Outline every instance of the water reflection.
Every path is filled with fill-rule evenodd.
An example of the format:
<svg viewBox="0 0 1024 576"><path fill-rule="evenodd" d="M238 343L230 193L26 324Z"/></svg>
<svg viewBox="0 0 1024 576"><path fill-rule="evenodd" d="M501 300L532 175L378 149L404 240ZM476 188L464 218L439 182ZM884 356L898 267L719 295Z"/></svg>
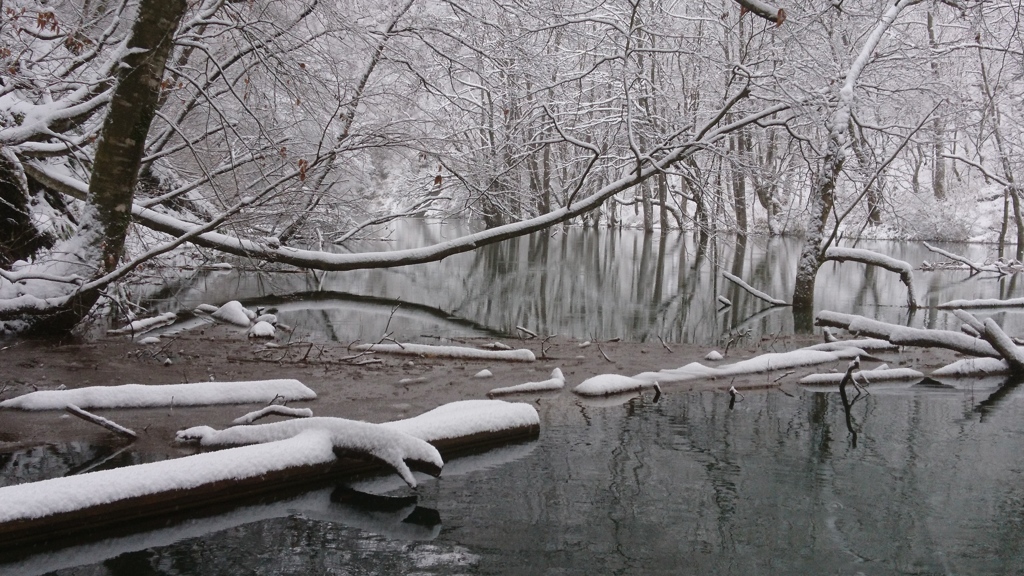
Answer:
<svg viewBox="0 0 1024 576"><path fill-rule="evenodd" d="M0 565L2 573L110 574L447 573L502 574L859 574L1007 574L1024 570L1024 491L1017 461L1024 429L1024 407L1016 381L982 391L944 384L941 393L916 385L870 392L845 406L839 392L750 392L730 410L728 393L716 391L665 394L657 404L640 396L615 406L577 405L567 394L541 402L542 437L490 462L453 469L419 486L416 499L388 477L353 488L395 498L359 506L329 489L137 536L138 541L33 557L19 565ZM434 538L428 541L405 539L409 527ZM419 506L435 510L426 516L407 513ZM848 422L857 433L856 446L850 440Z"/></svg>
<svg viewBox="0 0 1024 576"><path fill-rule="evenodd" d="M756 337L794 331L793 312L787 308L767 309L766 304L721 278L720 271L730 271L764 292L788 300L800 247L798 239L713 237L702 239L684 231L651 236L636 230L557 228L447 258L437 263L399 268L322 274L208 271L196 278L161 287L146 304L163 309L191 308L198 304L294 295L283 320L320 337L342 341L379 339L394 302L401 301L419 312L394 326L400 338L513 333L518 324L538 332L587 339L624 338L648 341L660 336L669 341L704 343L719 342L738 330L750 330ZM864 315L895 323L938 328L959 326L947 313L928 308L913 316L907 312L905 288L896 275L860 264L828 262L819 271L815 306ZM965 271L917 272L918 300L930 306L954 298L1017 297L1023 292L1015 275L998 279ZM362 251L413 248L468 232L464 223L413 221L400 223L386 233L387 241L361 241L352 248ZM923 261L942 260L919 243L860 242L858 247L872 249L920 266ZM990 249L985 245L947 244L940 247L983 261ZM1003 311L999 315L1014 328L1024 328L1024 314ZM716 298L720 294L730 299L734 305L719 312ZM321 291L330 297L314 301L305 296Z"/></svg>

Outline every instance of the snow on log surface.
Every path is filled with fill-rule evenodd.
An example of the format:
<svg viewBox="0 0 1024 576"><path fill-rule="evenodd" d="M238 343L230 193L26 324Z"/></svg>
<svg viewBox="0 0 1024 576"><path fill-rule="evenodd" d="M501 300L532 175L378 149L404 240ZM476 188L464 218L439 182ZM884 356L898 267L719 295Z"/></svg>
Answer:
<svg viewBox="0 0 1024 576"><path fill-rule="evenodd" d="M241 425L250 424L255 421L270 415L277 415L298 418L306 418L314 416L312 410L307 408L293 408L281 405L271 405L263 408L246 414L232 421L232 425Z"/></svg>
<svg viewBox="0 0 1024 576"><path fill-rule="evenodd" d="M504 434L499 440L521 439L525 429L535 436L540 418L533 405L492 400L471 400L444 405L414 418L381 424L375 424L332 418L312 418L261 425L236 427L221 431L199 426L187 434L194 438L224 438L243 441L271 441L162 461L9 486L0 489L0 548L27 541L125 523L126 519L146 518L235 499L257 492L303 481L317 475L334 478L345 471L336 467L344 464L334 449L347 447L392 458L423 458L441 465L440 449L428 444L448 440L452 451L460 448L456 443L485 433ZM415 486L415 478L403 478Z"/></svg>
<svg viewBox="0 0 1024 576"><path fill-rule="evenodd" d="M823 310L819 312L815 319L816 325L838 327L857 334L885 339L894 344L904 346L939 347L975 356L1001 357L1000 355L989 343L960 332L912 328L890 324L861 316Z"/></svg>
<svg viewBox="0 0 1024 576"><path fill-rule="evenodd" d="M404 461L410 459L432 465L438 469L444 465L441 456L433 446L420 438L376 424L340 418L322 417L312 417L302 419L247 426L235 426L222 430L216 430L208 426L199 426L179 431L176 440L183 441L197 440L203 447L216 447L271 443L292 438L304 433L324 433L330 440L333 448L372 455L393 467L411 487L416 487L416 482L411 471Z"/></svg>
<svg viewBox="0 0 1024 576"><path fill-rule="evenodd" d="M892 351L898 349L897 346L886 340L874 338L869 338L865 339L839 340L814 345L803 348L807 350L833 351L852 347L867 351Z"/></svg>
<svg viewBox="0 0 1024 576"><path fill-rule="evenodd" d="M328 463L335 458L329 432L311 431L278 442L194 455L175 459L9 486L0 488L0 500L5 504L0 509L0 526L8 522L39 518L84 509L122 500L164 492L187 490L220 481L235 480L260 476L269 472L288 468Z"/></svg>
<svg viewBox="0 0 1024 576"><path fill-rule="evenodd" d="M149 385L135 384L85 387L76 389L36 391L0 402L0 408L28 410L63 410L72 404L84 409L111 408L142 408L176 406L193 406L223 404L268 403L280 398L285 401L311 400L316 398L316 393L296 379L277 379L275 380L227 382L202 382L190 384Z"/></svg>
<svg viewBox="0 0 1024 576"><path fill-rule="evenodd" d="M117 329L108 330L108 334L112 335L133 334L139 334L151 329L164 326L173 323L177 318L177 314L173 312L167 312L157 316L133 321L127 326Z"/></svg>
<svg viewBox="0 0 1024 576"><path fill-rule="evenodd" d="M901 281L906 285L908 293L908 307L912 309L918 308L913 283L913 268L909 263L869 250L848 248L832 247L825 251L825 260L842 261L853 261L884 268L890 271L900 274Z"/></svg>
<svg viewBox="0 0 1024 576"><path fill-rule="evenodd" d="M852 375L856 383L862 385L885 381L908 380L924 379L924 374L916 370L905 368L895 368L893 369L881 369L857 371ZM838 386L844 377L846 373L832 373L810 374L800 379L799 384L812 385L833 384Z"/></svg>
<svg viewBox="0 0 1024 576"><path fill-rule="evenodd" d="M534 353L528 349L504 350L484 350L476 348L449 346L436 346L417 344L359 344L351 348L362 351L444 358L532 362L536 360Z"/></svg>
<svg viewBox="0 0 1024 576"><path fill-rule="evenodd" d="M540 423L539 415L532 405L524 403L513 403L497 400L466 400L446 404L415 417L386 423L382 425L432 443L444 440L484 433L493 433L505 430L536 428Z"/></svg>
<svg viewBox="0 0 1024 576"><path fill-rule="evenodd" d="M972 377L992 375L1003 375L1010 374L1012 370L1009 364L1006 360L994 358L970 358L960 360L934 370L930 376L937 377L955 378L960 377Z"/></svg>
<svg viewBox="0 0 1024 576"><path fill-rule="evenodd" d="M546 380L537 382L531 382L505 387L494 388L488 392L488 396L535 392L559 390L563 388L565 384L565 379L563 373L559 368L555 368L552 372L550 378Z"/></svg>
<svg viewBox="0 0 1024 576"><path fill-rule="evenodd" d="M1003 308L1024 307L1024 298L1002 299L994 299L954 300L938 304L937 308L944 309L999 308Z"/></svg>
<svg viewBox="0 0 1024 576"><path fill-rule="evenodd" d="M640 379L623 375L611 374L601 374L587 379L575 387L573 391L581 396L608 396L630 392L640 391L646 388L652 388L660 391L658 381Z"/></svg>
<svg viewBox="0 0 1024 576"><path fill-rule="evenodd" d="M859 356L868 356L864 350L856 347L843 347L837 350L827 351L805 348L783 353L770 353L723 366L708 367L696 362L674 369L667 369L656 372L645 372L632 377L646 382L676 383L696 380L738 376L810 366L843 360L850 360Z"/></svg>
<svg viewBox="0 0 1024 576"><path fill-rule="evenodd" d="M728 272L724 271L722 273L723 277L732 282L752 295L773 305L774 306L790 306L786 301L771 296L761 291L754 288L738 277Z"/></svg>

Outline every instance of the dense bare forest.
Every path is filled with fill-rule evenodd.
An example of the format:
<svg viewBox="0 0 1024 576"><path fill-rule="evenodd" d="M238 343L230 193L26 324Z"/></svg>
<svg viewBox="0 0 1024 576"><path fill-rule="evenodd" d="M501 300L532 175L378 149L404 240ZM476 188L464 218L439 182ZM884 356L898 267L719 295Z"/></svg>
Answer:
<svg viewBox="0 0 1024 576"><path fill-rule="evenodd" d="M757 0L556 2L334 2L99 0L40 2L6 0L0 4L0 313L7 328L70 329L137 266L188 243L216 251L304 268L338 271L426 262L565 222L588 226L640 226L649 232L679 228L705 233L803 234L805 239L793 302L807 307L817 270L839 234L967 239L963 224L979 201L1000 206L995 224L1000 255L1022 257L1024 226L1016 175L1023 163L1024 53L1018 1L786 1L774 6ZM481 223L483 231L422 249L374 253L337 252L334 248L384 222L423 215L469 218Z"/></svg>

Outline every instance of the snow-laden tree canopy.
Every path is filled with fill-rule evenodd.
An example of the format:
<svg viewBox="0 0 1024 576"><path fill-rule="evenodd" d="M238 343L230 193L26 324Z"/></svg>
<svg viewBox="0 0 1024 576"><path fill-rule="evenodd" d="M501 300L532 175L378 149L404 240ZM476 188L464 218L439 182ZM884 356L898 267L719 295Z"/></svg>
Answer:
<svg viewBox="0 0 1024 576"><path fill-rule="evenodd" d="M750 228L759 217L773 234L848 219L877 224L905 183L894 176L911 174L914 190L930 171L935 197L980 175L1007 184L1019 223L1014 175L1020 159L1018 109L1012 106L1021 67L1018 15L1010 2L900 2L891 7L855 0L828 4L798 0L781 5L751 0L684 3L564 0L507 4L413 0L390 2L281 2L13 1L0 6L0 319L8 327L72 327L118 281L147 260L188 243L233 254L300 267L335 270L422 263L567 221L619 225L631 206L645 227ZM486 224L486 231L418 250L377 254L332 253L330 246L356 237L370 225L427 213L468 216ZM830 241L825 227L813 237L821 254ZM814 202L828 173L835 191Z"/></svg>

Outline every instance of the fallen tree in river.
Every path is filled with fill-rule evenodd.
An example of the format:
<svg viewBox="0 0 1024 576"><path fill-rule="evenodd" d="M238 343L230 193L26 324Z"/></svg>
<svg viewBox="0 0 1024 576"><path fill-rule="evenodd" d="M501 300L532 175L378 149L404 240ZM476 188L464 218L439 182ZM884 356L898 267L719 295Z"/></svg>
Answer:
<svg viewBox="0 0 1024 576"><path fill-rule="evenodd" d="M407 484L416 485L407 465L424 468L427 473L439 474L444 458L497 444L535 437L539 431L539 417L532 405L491 400L478 400L450 403L413 418L378 425L333 418L309 418L264 425L241 426L244 432L218 431L206 427L185 430L184 439L211 439L208 444L221 444L216 436L235 437L228 444L267 442L174 459L0 488L0 548L12 548L43 539L48 540L235 501L290 486L304 485L382 468L382 461L396 467Z"/></svg>

